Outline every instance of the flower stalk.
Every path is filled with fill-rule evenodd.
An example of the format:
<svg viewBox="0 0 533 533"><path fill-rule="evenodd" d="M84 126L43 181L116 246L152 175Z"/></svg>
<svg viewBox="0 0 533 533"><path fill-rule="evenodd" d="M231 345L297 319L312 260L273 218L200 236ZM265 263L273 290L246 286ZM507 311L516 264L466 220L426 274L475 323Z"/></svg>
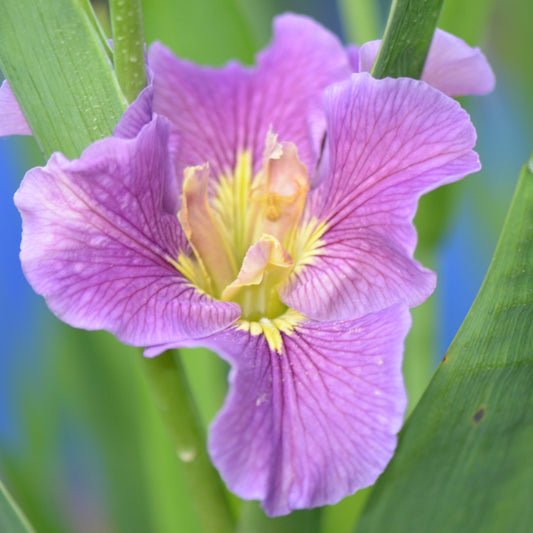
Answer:
<svg viewBox="0 0 533 533"><path fill-rule="evenodd" d="M154 358L142 358L142 366L154 397L169 433L178 458L182 464L182 469L191 494L191 498L204 531L211 533L228 533L234 530L234 520L229 507L225 490L222 481L211 463L205 447L205 433L181 362L177 354L168 351Z"/></svg>
<svg viewBox="0 0 533 533"><path fill-rule="evenodd" d="M131 103L145 86L146 82L143 21L141 0L110 0L110 6L111 20L113 37L114 61L116 75L121 89L127 101Z"/></svg>

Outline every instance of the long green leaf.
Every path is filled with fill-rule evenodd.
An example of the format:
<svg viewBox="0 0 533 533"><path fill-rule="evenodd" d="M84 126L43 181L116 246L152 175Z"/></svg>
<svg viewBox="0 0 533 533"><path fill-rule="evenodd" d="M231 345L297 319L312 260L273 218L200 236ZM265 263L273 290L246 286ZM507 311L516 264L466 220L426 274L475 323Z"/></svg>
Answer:
<svg viewBox="0 0 533 533"><path fill-rule="evenodd" d="M393 2L382 43L371 74L376 78L393 77L399 77L403 76L417 78L421 76L432 38L442 6L444 0L393 0Z"/></svg>
<svg viewBox="0 0 533 533"><path fill-rule="evenodd" d="M533 160L522 171L512 205L485 281L470 311L425 394L402 432L397 454L375 488L357 531L408 533L464 531L471 533L530 532L532 523L533 465L531 458L533 437Z"/></svg>
<svg viewBox="0 0 533 533"><path fill-rule="evenodd" d="M33 533L33 529L28 522L17 505L0 480L0 530L3 533Z"/></svg>
<svg viewBox="0 0 533 533"><path fill-rule="evenodd" d="M113 72L106 50L81 4L76 0L1 0L0 5L0 65L10 84L37 140L46 157L58 149L69 157L77 157L85 147L95 140L111 134L126 105Z"/></svg>

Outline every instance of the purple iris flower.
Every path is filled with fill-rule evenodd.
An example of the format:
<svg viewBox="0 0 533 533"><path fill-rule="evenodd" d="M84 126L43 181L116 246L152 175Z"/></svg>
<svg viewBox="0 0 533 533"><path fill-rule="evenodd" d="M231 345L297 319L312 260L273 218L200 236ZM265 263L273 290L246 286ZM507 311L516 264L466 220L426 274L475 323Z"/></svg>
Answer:
<svg viewBox="0 0 533 533"><path fill-rule="evenodd" d="M413 259L416 237L412 221L420 195L479 169L474 129L465 111L454 101L425 82L408 79L375 80L366 73L353 74L352 58L334 35L307 18L286 14L275 21L273 43L259 55L254 69L233 62L220 69L204 68L179 59L158 43L148 51L153 82L127 111L113 137L94 143L74 162L54 153L45 167L30 170L14 198L23 218L21 258L27 279L60 319L79 328L110 330L121 342L144 347L149 358L171 348L202 345L211 348L231 364L229 395L210 429L209 452L228 487L242 498L261 500L268 515L282 515L297 509L333 503L376 480L392 456L407 403L401 370L404 340L410 325L409 307L422 303L434 289L436 276ZM13 111L3 132L22 124Z"/></svg>

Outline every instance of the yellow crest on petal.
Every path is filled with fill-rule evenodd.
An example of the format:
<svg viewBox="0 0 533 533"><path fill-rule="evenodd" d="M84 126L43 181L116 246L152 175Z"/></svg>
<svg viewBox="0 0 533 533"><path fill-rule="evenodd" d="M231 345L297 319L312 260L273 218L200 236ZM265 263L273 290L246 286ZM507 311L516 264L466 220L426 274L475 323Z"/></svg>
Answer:
<svg viewBox="0 0 533 533"><path fill-rule="evenodd" d="M240 320L237 324L238 330L246 331L255 336L263 334L271 350L282 353L283 343L282 333L290 336L297 324L302 322L306 319L303 315L292 309L288 309L283 315L273 319L262 318L258 321L254 321Z"/></svg>

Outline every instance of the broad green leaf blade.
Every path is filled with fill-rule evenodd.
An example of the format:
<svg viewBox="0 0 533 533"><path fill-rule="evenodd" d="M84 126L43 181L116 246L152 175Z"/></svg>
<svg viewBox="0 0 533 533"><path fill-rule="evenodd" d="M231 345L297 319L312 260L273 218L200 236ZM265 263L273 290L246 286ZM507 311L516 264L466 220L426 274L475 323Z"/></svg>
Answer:
<svg viewBox="0 0 533 533"><path fill-rule="evenodd" d="M357 532L434 532L467 531L471 533L530 532L533 519L533 462L531 456L533 433L533 170L531 161L522 171L513 202L488 273L478 296L426 392L402 432L397 454L375 487L358 527Z"/></svg>
<svg viewBox="0 0 533 533"><path fill-rule="evenodd" d="M34 531L13 499L0 480L0 530L4 533L33 533Z"/></svg>
<svg viewBox="0 0 533 533"><path fill-rule="evenodd" d="M106 50L81 4L76 0L1 0L0 5L0 67L6 76L38 142L46 157L58 149L68 157L77 157L85 147L97 139L110 135L124 110L126 105L113 72Z"/></svg>

